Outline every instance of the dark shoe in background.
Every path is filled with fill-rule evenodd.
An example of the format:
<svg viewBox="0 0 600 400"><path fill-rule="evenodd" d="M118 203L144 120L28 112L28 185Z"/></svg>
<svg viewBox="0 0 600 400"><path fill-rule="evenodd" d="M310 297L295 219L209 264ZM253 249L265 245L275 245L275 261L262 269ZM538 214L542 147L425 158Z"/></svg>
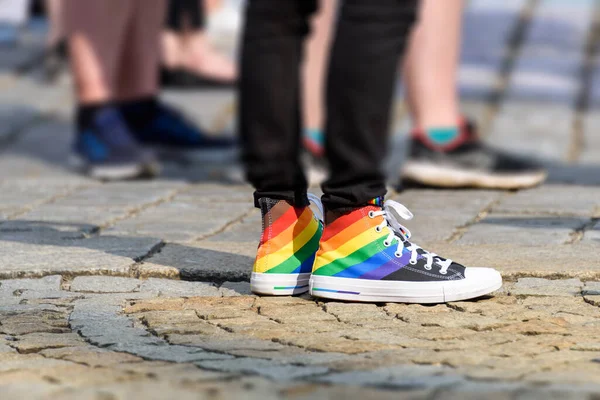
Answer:
<svg viewBox="0 0 600 400"><path fill-rule="evenodd" d="M144 148L136 141L119 111L114 108L107 108L97 114L92 124L86 129L78 133L74 145L73 164L88 176L103 180L122 180L151 177L159 173L158 162L152 152Z"/></svg>
<svg viewBox="0 0 600 400"><path fill-rule="evenodd" d="M457 146L449 150L440 150L426 140L423 135L413 134L409 141L410 151L408 159L401 171L402 180L406 183L433 187L456 188L464 188L468 187L477 188L513 190L533 187L543 183L547 176L547 171L538 163L529 159L489 147L480 140L472 123L464 123L461 134L463 139Z"/></svg>

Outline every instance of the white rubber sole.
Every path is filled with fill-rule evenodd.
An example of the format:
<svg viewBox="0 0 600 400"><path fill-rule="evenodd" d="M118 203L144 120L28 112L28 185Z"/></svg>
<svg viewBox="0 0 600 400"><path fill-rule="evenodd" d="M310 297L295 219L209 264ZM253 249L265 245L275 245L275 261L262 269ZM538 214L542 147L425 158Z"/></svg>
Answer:
<svg viewBox="0 0 600 400"><path fill-rule="evenodd" d="M251 276L251 291L256 294L266 295L283 296L295 295L308 292L309 286L310 273L294 274L279 274L259 273L253 272Z"/></svg>
<svg viewBox="0 0 600 400"><path fill-rule="evenodd" d="M474 170L455 169L433 164L413 161L407 161L401 172L402 178L408 180L429 186L446 187L471 187L491 189L503 189L507 190L527 188L536 186L542 183L547 177L547 172L543 171L538 171L525 174L492 174Z"/></svg>
<svg viewBox="0 0 600 400"><path fill-rule="evenodd" d="M121 180L132 179L147 176L157 176L160 172L160 167L158 163L146 164L128 164L109 166L91 166L85 162L82 158L77 155L73 154L69 156L69 163L71 167L80 170L89 176L95 179L111 181L114 180Z"/></svg>
<svg viewBox="0 0 600 400"><path fill-rule="evenodd" d="M458 281L430 282L406 282L371 280L333 277L313 275L310 280L310 294L316 297L361 302L388 302L425 304L450 302L476 298L494 292L502 287L502 276L495 270L487 268L466 268L466 278Z"/></svg>

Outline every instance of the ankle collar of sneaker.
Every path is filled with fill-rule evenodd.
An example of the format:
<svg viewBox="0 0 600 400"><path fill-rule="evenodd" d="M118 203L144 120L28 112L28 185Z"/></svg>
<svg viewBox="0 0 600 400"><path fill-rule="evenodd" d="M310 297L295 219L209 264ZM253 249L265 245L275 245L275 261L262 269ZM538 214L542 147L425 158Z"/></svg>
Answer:
<svg viewBox="0 0 600 400"><path fill-rule="evenodd" d="M415 127L411 130L410 135L413 138L419 141L432 150L442 152L448 152L456 149L465 143L478 140L476 127L474 123L464 116L459 116L457 124L457 128L459 131L459 136L454 140L446 145L442 145L435 143L429 139L426 130L420 127Z"/></svg>

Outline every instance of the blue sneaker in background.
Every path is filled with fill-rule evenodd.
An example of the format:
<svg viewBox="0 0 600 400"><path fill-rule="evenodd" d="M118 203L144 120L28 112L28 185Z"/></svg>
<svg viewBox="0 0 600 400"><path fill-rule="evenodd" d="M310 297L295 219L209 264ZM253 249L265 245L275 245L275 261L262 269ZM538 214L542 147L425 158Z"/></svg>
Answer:
<svg viewBox="0 0 600 400"><path fill-rule="evenodd" d="M122 111L136 139L143 144L171 148L194 150L216 150L231 149L235 147L236 141L234 137L226 137L207 134L194 124L186 119L179 111L155 101L152 111L148 111L148 107L138 107L131 105L123 107Z"/></svg>
<svg viewBox="0 0 600 400"><path fill-rule="evenodd" d="M152 152L144 148L136 141L119 111L113 107L108 107L97 112L90 126L78 132L74 146L74 163L88 175L94 178L106 180L122 180L153 176L159 172L158 162Z"/></svg>

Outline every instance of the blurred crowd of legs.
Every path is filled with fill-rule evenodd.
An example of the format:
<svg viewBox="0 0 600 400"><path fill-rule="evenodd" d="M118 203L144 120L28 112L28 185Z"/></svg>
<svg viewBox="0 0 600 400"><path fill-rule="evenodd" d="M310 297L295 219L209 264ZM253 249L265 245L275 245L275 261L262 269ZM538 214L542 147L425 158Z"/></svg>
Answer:
<svg viewBox="0 0 600 400"><path fill-rule="evenodd" d="M159 98L161 87L204 89L233 88L237 85L237 67L234 58L218 51L213 47L206 31L207 17L222 5L220 0L44 0L41 8L50 21L47 58L68 59L72 73L77 102L75 115L76 135L73 150L73 163L84 173L100 179L127 179L157 175L160 149L198 150L231 149L238 145L233 135L208 132ZM480 138L476 126L461 112L457 81L464 0L421 0L418 21L409 41L404 60L397 70L403 78L404 95L412 125L408 141L409 153L398 174L404 181L435 187L475 187L511 189L535 186L547 177L544 169L532 161L488 147ZM310 37L304 51L302 111L303 149L310 163L327 168L323 155L326 139L323 133L325 106L323 97L331 38L335 29L339 1L321 0L319 10L312 21Z"/></svg>

